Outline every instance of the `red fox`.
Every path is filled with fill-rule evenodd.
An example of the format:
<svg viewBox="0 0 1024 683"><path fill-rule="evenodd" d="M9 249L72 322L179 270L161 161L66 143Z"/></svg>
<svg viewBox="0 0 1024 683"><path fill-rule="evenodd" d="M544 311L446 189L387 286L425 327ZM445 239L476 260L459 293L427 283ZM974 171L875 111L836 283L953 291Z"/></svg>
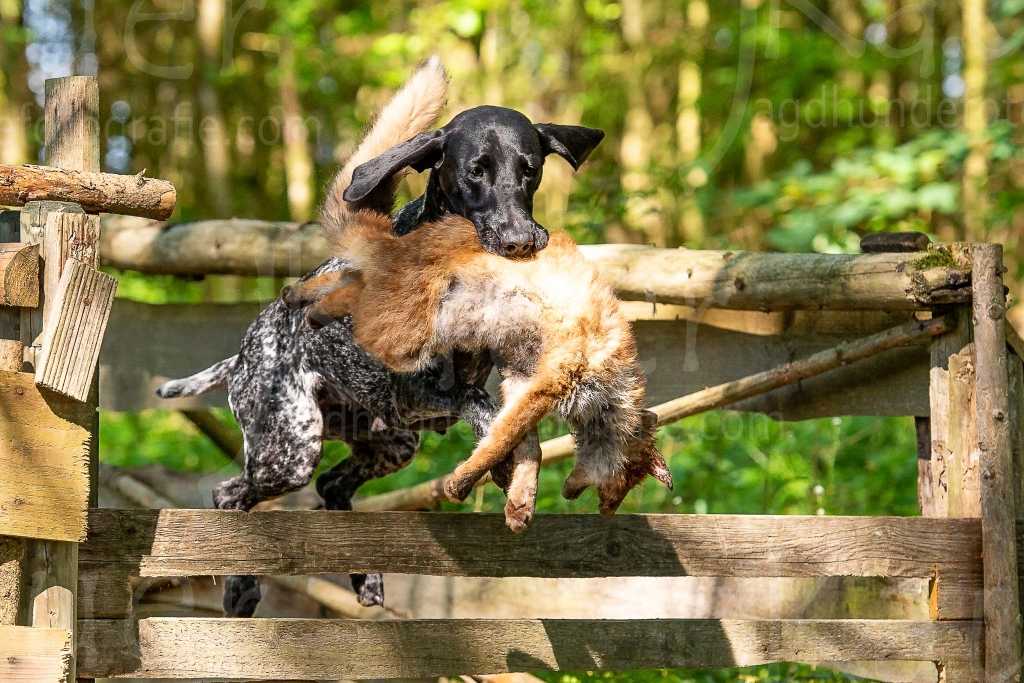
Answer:
<svg viewBox="0 0 1024 683"><path fill-rule="evenodd" d="M671 489L671 474L655 444L655 415L644 410L645 380L638 361L634 336L613 292L582 257L572 239L563 233L553 235L547 248L527 260L512 260L487 253L479 244L472 222L453 215L423 226L406 236L394 236L389 217L374 211L334 211L326 230L336 243L338 255L351 264L348 269L309 280L287 294L292 301L313 301L307 313L311 320L352 316L356 342L394 371L413 372L435 357L458 350L491 352L502 375L503 406L470 457L455 469L444 490L451 500L464 500L478 480L493 466L501 462L548 411L556 410L569 424L577 445L577 463L563 486L563 496L576 499L588 485L596 486L602 514L613 514L629 491L649 474Z"/></svg>

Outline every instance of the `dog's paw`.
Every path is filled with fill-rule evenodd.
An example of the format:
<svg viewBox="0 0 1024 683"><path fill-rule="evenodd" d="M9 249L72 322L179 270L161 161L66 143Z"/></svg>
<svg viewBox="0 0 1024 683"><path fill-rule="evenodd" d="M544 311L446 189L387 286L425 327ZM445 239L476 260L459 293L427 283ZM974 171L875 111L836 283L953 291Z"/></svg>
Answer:
<svg viewBox="0 0 1024 683"><path fill-rule="evenodd" d="M254 576L228 576L225 581L223 601L224 616L246 618L252 617L261 599L261 592L258 578Z"/></svg>
<svg viewBox="0 0 1024 683"><path fill-rule="evenodd" d="M356 593L359 604L365 607L384 606L384 584L382 574L352 574L350 577L352 583L353 589Z"/></svg>

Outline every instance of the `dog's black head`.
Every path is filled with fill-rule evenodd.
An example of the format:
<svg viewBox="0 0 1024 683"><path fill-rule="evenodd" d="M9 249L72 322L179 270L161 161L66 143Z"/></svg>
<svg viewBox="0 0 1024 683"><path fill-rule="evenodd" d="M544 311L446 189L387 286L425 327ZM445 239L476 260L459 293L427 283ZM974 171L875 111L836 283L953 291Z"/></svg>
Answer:
<svg viewBox="0 0 1024 683"><path fill-rule="evenodd" d="M419 171L431 169L427 190L419 208L417 223L435 219L447 213L460 214L473 222L482 246L490 252L508 257L526 257L547 246L548 232L532 218L533 196L539 186L545 156L556 152L577 170L605 135L600 130L578 126L553 124L533 124L522 113L502 107L482 106L463 111L441 129L420 134L356 168L350 185L344 193L345 201L358 202L407 166Z"/></svg>

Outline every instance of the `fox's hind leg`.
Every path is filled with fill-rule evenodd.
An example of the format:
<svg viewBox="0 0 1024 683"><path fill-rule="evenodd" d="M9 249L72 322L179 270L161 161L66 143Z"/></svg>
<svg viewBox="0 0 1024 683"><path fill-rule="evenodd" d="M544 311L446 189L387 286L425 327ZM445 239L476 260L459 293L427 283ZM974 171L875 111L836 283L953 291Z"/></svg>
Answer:
<svg viewBox="0 0 1024 683"><path fill-rule="evenodd" d="M535 428L516 446L511 456L500 461L490 468L492 479L506 494L507 500L505 508L506 526L516 534L527 528L535 512L537 487L541 454L538 437ZM498 412L497 404L484 389L473 385L459 385L447 391L437 389L443 382L420 381L405 387L403 393L415 395L413 403L420 408L431 407L447 413L458 415L471 426L478 442L485 438Z"/></svg>
<svg viewBox="0 0 1024 683"><path fill-rule="evenodd" d="M555 405L559 397L553 385L548 381L532 379L509 379L504 381L502 387L505 397L505 403L489 427L486 435L481 439L470 458L458 466L445 483L445 494L449 499L457 502L465 499L478 481L486 472L506 458L509 454ZM532 454L524 455L517 467L532 468L531 462L538 458L539 443ZM513 482L517 479L513 473Z"/></svg>

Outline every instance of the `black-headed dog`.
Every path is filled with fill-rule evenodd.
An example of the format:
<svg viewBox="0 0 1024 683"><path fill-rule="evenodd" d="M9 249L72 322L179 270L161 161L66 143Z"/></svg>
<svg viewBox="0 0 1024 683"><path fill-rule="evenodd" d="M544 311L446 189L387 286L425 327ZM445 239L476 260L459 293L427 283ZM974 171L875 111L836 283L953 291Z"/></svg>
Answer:
<svg viewBox="0 0 1024 683"><path fill-rule="evenodd" d="M213 491L216 508L248 510L260 502L307 485L320 461L323 439L342 439L351 446L351 456L317 478L316 486L328 510L349 510L354 492L366 481L395 472L410 462L419 444L418 429L443 429L459 418L466 420L480 439L498 408L482 387L493 365L489 357L457 354L411 375L396 375L354 343L350 321L341 320L316 329L308 324L306 312L278 298L263 311L246 332L239 353L187 378L166 382L156 393L165 398L194 395L227 385L230 406L244 435L245 461L242 474L223 483ZM547 245L547 232L532 217L532 199L540 181L543 159L554 152L578 169L603 137L602 131L582 127L532 123L520 113L499 107L478 107L462 113L440 130L425 132L438 118L446 97L447 79L439 60L432 59L419 69L382 111L361 144L331 186L323 209L325 225L340 206L391 213L398 179L409 169L430 170L426 193L404 207L395 218L395 232L404 235L424 223L453 212L471 220L483 248L509 258L527 256ZM257 577L237 576L225 582L224 609L229 616L252 616L260 599ZM533 431L516 450L511 461L491 471L496 483L507 491L518 462L534 469L540 445ZM353 587L363 605L383 604L383 582L379 575L352 574ZM509 494L506 521L513 530L525 528L533 514L533 499ZM301 279L306 280L348 267L342 259L332 258Z"/></svg>

